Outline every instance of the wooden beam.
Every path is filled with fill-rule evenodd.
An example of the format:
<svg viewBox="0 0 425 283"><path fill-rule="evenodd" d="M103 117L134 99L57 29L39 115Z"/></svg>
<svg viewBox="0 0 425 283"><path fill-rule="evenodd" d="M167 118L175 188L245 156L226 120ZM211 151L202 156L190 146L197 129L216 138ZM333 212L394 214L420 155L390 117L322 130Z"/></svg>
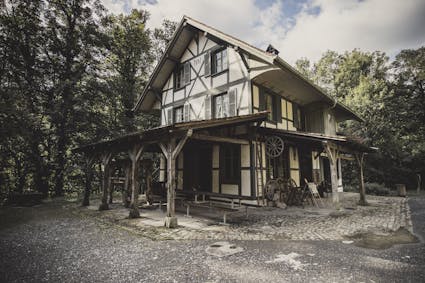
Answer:
<svg viewBox="0 0 425 283"><path fill-rule="evenodd" d="M177 219L175 216L175 188L176 166L175 158L173 158L173 152L176 152L175 138L171 138L168 144L166 153L167 165L167 214L165 220L165 226L168 228L173 228L177 227ZM179 142L182 143L182 141Z"/></svg>
<svg viewBox="0 0 425 283"><path fill-rule="evenodd" d="M163 154L167 160L168 157L166 156L168 155L168 151L167 146L162 143L159 143L159 145Z"/></svg>
<svg viewBox="0 0 425 283"><path fill-rule="evenodd" d="M171 54L167 54L166 59L167 59L175 63L179 63L179 59L175 57L170 55Z"/></svg>
<svg viewBox="0 0 425 283"><path fill-rule="evenodd" d="M134 145L132 149L128 152L131 162L131 198L130 207L129 218L139 218L140 214L138 208L138 200L139 192L137 176L138 170L138 162L142 154L145 147L144 148L144 145L137 144L139 145Z"/></svg>
<svg viewBox="0 0 425 283"><path fill-rule="evenodd" d="M172 156L171 154L172 159L176 159L178 155L182 149L186 142L188 138L192 136L193 132L192 128L187 131L187 134L180 140L178 144L174 149L172 152Z"/></svg>
<svg viewBox="0 0 425 283"><path fill-rule="evenodd" d="M339 208L339 200L338 183L337 168L337 164L338 150L335 148L330 146L333 145L327 142L324 142L322 143L326 152L328 156L330 168L331 177L332 197L333 204L334 204L336 208Z"/></svg>
<svg viewBox="0 0 425 283"><path fill-rule="evenodd" d="M221 137L208 135L200 134L193 134L192 137L192 139L208 141L217 142L228 143L244 145L249 145L249 142L245 140L233 138Z"/></svg>

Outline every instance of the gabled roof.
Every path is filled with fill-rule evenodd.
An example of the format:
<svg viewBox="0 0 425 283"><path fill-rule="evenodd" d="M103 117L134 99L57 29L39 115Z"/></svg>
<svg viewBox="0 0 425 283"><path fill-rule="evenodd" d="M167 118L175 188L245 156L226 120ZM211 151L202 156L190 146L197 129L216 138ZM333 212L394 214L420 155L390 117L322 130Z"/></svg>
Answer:
<svg viewBox="0 0 425 283"><path fill-rule="evenodd" d="M143 111L149 111L156 99L160 97L161 90L172 72L179 59L183 54L193 37L193 31L201 31L218 40L226 43L236 49L248 55L252 58L277 67L292 74L298 79L310 85L321 98L330 105L334 106L338 110L343 112L348 118L360 121L364 120L348 107L342 103L338 102L317 85L316 85L277 55L266 52L245 42L189 17L184 16L177 28L162 57L152 73L148 83L139 98L133 110L134 111L142 110Z"/></svg>

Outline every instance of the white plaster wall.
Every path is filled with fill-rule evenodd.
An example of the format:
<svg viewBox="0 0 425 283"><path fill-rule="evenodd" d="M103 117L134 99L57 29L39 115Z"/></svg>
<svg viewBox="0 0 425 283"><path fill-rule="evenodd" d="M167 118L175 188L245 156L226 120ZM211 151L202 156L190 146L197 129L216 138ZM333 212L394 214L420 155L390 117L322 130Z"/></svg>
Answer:
<svg viewBox="0 0 425 283"><path fill-rule="evenodd" d="M215 169L212 172L212 189L214 193L219 193L219 170Z"/></svg>
<svg viewBox="0 0 425 283"><path fill-rule="evenodd" d="M228 76L227 72L220 73L222 74L212 76L212 87L215 88L223 85L227 83L227 76Z"/></svg>
<svg viewBox="0 0 425 283"><path fill-rule="evenodd" d="M221 192L224 194L230 194L237 195L239 194L239 190L238 185L232 184L221 184Z"/></svg>
<svg viewBox="0 0 425 283"><path fill-rule="evenodd" d="M251 187L250 170L243 169L241 172L241 194L244 196L251 196Z"/></svg>
<svg viewBox="0 0 425 283"><path fill-rule="evenodd" d="M250 146L248 145L241 145L241 167L249 167L250 165Z"/></svg>
<svg viewBox="0 0 425 283"><path fill-rule="evenodd" d="M230 81L235 81L239 79L241 79L245 77L248 77L248 73L245 66L239 53L238 53L233 49L229 48L228 51L229 69L229 73Z"/></svg>
<svg viewBox="0 0 425 283"><path fill-rule="evenodd" d="M226 92L228 89L216 89L223 86L228 83L228 76L230 83L245 78L247 81L231 86L237 89L237 99L236 104L237 110L236 115L246 115L251 113L251 92L248 72L238 52L231 48L227 48L229 64L229 69L221 74L204 77L204 72L205 68L204 65L205 53L202 51L208 51L217 47L216 43L205 37L204 33L199 32L198 48L194 39L188 46L191 51L186 50L179 62L185 62L189 61L191 65L191 82L182 89L174 92L173 87L173 81L172 74L164 87L162 106L174 103L180 103L184 102L191 105L190 120L201 120L205 119L205 96L216 95ZM162 111L162 117L161 122L164 126L168 120L166 111ZM206 95L200 96L201 93Z"/></svg>

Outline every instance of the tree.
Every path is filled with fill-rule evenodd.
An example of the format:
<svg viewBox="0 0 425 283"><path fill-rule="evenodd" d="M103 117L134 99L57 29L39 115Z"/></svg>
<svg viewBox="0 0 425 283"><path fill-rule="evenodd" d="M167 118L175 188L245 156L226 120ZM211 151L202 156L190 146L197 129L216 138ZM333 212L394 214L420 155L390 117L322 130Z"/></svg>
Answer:
<svg viewBox="0 0 425 283"><path fill-rule="evenodd" d="M106 29L110 38L109 53L107 60L109 66L107 66L109 71L107 81L111 91L115 94L111 99L118 98L115 105L118 112L119 124L123 126L119 129L121 133L133 132L137 129L134 117L132 111L136 100L146 82L150 66L153 61L153 56L151 52L151 43L150 32L146 28L146 22L150 16L146 11L140 10L132 10L129 15L109 16L106 20ZM143 118L141 122L143 125Z"/></svg>
<svg viewBox="0 0 425 283"><path fill-rule="evenodd" d="M155 58L155 62L159 62L161 57L164 53L166 48L173 36L178 24L177 22L172 21L165 19L162 23L161 27L159 28L155 28L153 34L152 38L153 44L153 53Z"/></svg>
<svg viewBox="0 0 425 283"><path fill-rule="evenodd" d="M99 50L99 19L104 8L97 1L89 0L70 1L62 0L48 1L44 15L46 19L45 36L45 53L49 66L49 70L52 102L49 106L51 123L55 133L54 160L55 169L54 182L54 190L56 197L64 194L63 190L68 162L69 150L72 140L76 117L73 110L83 102L77 98L83 78L95 69ZM99 14L94 16L95 12Z"/></svg>
<svg viewBox="0 0 425 283"><path fill-rule="evenodd" d="M410 168L409 183L414 187L415 173L420 174L424 179L425 175L425 165L423 161L425 158L425 127L424 123L425 119L425 46L414 50L402 50L396 57L392 65L392 72L394 76L393 86L394 92L387 99L387 103L391 106L394 111L388 114L388 119L391 119L393 125L399 129L398 136L403 153L400 164L406 168Z"/></svg>
<svg viewBox="0 0 425 283"><path fill-rule="evenodd" d="M14 176L17 181L14 187L19 193L28 185L32 175L33 181L33 187L46 196L48 191L49 166L48 166L46 145L48 141L47 129L45 128L46 114L43 106L48 101L44 91L43 82L46 78L43 70L44 66L40 47L43 43L41 14L44 7L43 1L9 1L8 9L3 9L0 15L0 40L1 44L0 53L2 64L0 68L1 86L1 99L0 103L1 111L0 129L3 137L0 147L3 161L0 170L6 173L10 180ZM5 169L8 167L14 167L15 174L9 174L13 171Z"/></svg>
<svg viewBox="0 0 425 283"><path fill-rule="evenodd" d="M349 135L362 137L367 145L378 147L379 152L366 158L365 177L367 181L383 183L393 185L400 182L414 186L415 178L414 172L423 172L424 145L422 140L424 135L423 125L424 117L424 68L425 64L424 47L417 50L402 50L391 65L387 56L381 52L363 52L357 49L340 54L330 51L326 52L318 62L312 65L307 59L297 60L297 68L329 93L355 110L365 121L361 123L351 121L340 123L340 130ZM344 170L348 181L355 180L357 167L346 162Z"/></svg>

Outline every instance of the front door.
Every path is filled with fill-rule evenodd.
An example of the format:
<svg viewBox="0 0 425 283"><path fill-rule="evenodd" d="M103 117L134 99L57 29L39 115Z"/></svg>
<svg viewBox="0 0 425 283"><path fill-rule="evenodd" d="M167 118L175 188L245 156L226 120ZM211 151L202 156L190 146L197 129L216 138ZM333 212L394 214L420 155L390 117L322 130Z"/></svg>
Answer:
<svg viewBox="0 0 425 283"><path fill-rule="evenodd" d="M208 144L196 142L197 143L189 143L185 146L184 151L184 161L183 184L184 190L191 190L195 189L199 191L212 192L212 146Z"/></svg>

